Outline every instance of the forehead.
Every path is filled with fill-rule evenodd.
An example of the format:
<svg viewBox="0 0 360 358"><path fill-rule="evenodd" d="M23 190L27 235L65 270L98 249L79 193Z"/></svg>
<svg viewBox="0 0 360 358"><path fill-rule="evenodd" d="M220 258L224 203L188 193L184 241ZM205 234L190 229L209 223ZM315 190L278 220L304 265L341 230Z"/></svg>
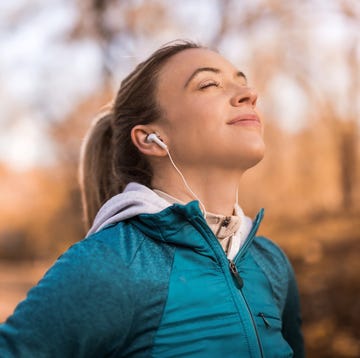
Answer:
<svg viewBox="0 0 360 358"><path fill-rule="evenodd" d="M199 68L208 67L216 68L224 72L235 73L236 69L230 62L216 52L206 49L199 48L201 49L187 49L171 57L166 63L159 73L159 88L169 83L180 82L184 84L191 74Z"/></svg>

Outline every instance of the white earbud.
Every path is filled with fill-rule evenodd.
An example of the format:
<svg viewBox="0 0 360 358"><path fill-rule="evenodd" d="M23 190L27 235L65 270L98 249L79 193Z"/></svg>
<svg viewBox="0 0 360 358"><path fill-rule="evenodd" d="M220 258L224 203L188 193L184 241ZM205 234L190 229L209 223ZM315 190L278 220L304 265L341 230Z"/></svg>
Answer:
<svg viewBox="0 0 360 358"><path fill-rule="evenodd" d="M155 142L157 145L166 150L167 149L167 145L160 139L156 133L151 133L146 137L146 141L149 142Z"/></svg>

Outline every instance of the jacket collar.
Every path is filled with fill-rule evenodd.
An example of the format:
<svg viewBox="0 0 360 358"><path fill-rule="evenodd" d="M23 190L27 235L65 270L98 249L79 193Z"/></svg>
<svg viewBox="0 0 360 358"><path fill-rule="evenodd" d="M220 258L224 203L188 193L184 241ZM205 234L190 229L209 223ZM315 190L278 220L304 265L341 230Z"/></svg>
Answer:
<svg viewBox="0 0 360 358"><path fill-rule="evenodd" d="M132 223L145 234L153 239L177 245L178 246L190 247L198 251L209 251L209 244L208 240L217 240L206 222L200 209L198 201L193 201L184 205L180 204L175 204L155 214L141 214L132 219ZM261 209L253 222L253 226L244 245L243 249L246 249L251 243L263 218L264 210Z"/></svg>

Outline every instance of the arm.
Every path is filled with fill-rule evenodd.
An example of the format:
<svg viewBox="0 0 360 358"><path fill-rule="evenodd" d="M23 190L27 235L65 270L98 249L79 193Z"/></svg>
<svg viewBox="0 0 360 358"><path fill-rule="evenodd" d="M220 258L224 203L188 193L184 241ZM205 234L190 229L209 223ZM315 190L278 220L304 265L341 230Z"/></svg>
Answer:
<svg viewBox="0 0 360 358"><path fill-rule="evenodd" d="M289 344L292 348L294 352L294 358L300 358L305 356L304 347L304 343L302 334L301 329L301 313L298 290L295 278L294 272L289 261L287 260L289 276L287 295L283 312L283 325L282 332L284 337Z"/></svg>
<svg viewBox="0 0 360 358"><path fill-rule="evenodd" d="M60 258L39 283L29 293L25 301L19 304L14 313L0 328L0 356L4 358L17 357L31 358L52 357L98 357L103 356L120 347L126 339L133 315L133 309L126 268L119 263L110 250L105 251L102 247L94 247L85 240L73 247Z"/></svg>

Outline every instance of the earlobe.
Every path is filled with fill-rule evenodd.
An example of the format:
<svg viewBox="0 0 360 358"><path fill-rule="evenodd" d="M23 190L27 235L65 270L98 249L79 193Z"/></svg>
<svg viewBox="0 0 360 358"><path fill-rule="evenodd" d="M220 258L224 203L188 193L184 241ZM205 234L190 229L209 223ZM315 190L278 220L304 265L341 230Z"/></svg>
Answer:
<svg viewBox="0 0 360 358"><path fill-rule="evenodd" d="M146 155L153 156L157 156L159 157L167 155L166 144L160 140L160 138L156 136L155 132L146 126L142 125L138 125L133 127L131 131L131 138L133 143L138 149L142 153Z"/></svg>

